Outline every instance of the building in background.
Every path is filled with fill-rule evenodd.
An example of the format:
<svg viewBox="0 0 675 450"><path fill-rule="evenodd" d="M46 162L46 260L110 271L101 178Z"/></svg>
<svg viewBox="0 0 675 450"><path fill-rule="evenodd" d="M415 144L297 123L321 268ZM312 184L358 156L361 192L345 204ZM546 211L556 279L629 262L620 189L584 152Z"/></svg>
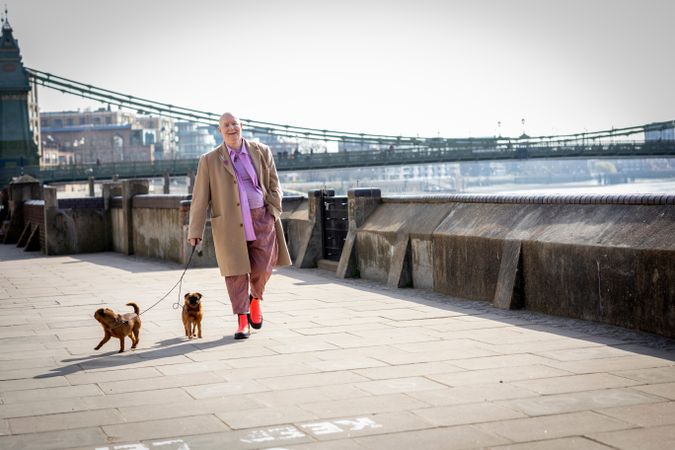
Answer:
<svg viewBox="0 0 675 450"><path fill-rule="evenodd" d="M201 155L211 150L217 145L214 133L215 126L204 125L191 122L183 121L176 123L177 127L178 147L178 157L184 159L197 158Z"/></svg>
<svg viewBox="0 0 675 450"><path fill-rule="evenodd" d="M46 112L40 115L42 131L42 144L50 149L43 157L42 165L78 164L94 164L131 161L150 161L174 158L177 150L175 121L170 118L146 116L139 117L134 113L126 111L114 111L102 108L97 110Z"/></svg>
<svg viewBox="0 0 675 450"><path fill-rule="evenodd" d="M75 164L73 151L62 150L56 142L49 135L46 140L42 142L42 154L40 162L42 167L59 166Z"/></svg>
<svg viewBox="0 0 675 450"><path fill-rule="evenodd" d="M145 135L145 141L153 143L155 147L155 160L169 160L177 158L178 146L177 142L178 138L176 123L174 119L164 117L148 116L140 116L138 119L139 124L143 127Z"/></svg>
<svg viewBox="0 0 675 450"><path fill-rule="evenodd" d="M0 52L0 167L12 167L37 164L40 156L40 126L38 118L37 95L36 87L31 85L28 74L23 65L18 42L13 36L13 31L9 23L6 8L1 21Z"/></svg>

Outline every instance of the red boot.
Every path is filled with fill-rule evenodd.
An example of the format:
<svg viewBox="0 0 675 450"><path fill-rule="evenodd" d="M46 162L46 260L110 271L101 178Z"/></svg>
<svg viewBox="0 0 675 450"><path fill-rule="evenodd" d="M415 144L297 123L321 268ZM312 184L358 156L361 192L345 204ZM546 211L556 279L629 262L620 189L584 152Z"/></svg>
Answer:
<svg viewBox="0 0 675 450"><path fill-rule="evenodd" d="M260 329L263 324L263 317L261 309L261 300L250 295L250 312L248 315L248 320L251 327L255 329Z"/></svg>
<svg viewBox="0 0 675 450"><path fill-rule="evenodd" d="M234 339L238 340L241 339L246 339L250 336L250 332L248 320L246 314L238 314L238 328L234 335Z"/></svg>

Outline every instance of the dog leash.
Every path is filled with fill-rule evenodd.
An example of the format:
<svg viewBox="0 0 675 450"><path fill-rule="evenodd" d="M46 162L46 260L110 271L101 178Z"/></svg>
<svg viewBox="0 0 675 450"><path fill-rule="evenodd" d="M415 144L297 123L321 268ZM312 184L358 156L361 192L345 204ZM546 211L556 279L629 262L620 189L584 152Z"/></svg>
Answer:
<svg viewBox="0 0 675 450"><path fill-rule="evenodd" d="M178 292L178 301L172 305L175 310L180 306L180 295L182 288L182 281L188 269L196 249L196 246L193 246L191 253L185 268L178 281L165 295L152 305L138 314L139 318L143 314L148 311L154 307L166 298L176 287L180 285ZM126 320L114 325L112 328L116 328L125 324L129 322Z"/></svg>
<svg viewBox="0 0 675 450"><path fill-rule="evenodd" d="M185 275L188 269L196 249L196 246L193 245L191 253L185 268L178 281L165 295L152 305L140 313L139 312L139 316L143 314L151 309L157 305L172 293L177 286L180 286L178 290L178 301L172 305L173 309L177 309L181 306L180 303L180 296L182 288L182 282Z"/></svg>

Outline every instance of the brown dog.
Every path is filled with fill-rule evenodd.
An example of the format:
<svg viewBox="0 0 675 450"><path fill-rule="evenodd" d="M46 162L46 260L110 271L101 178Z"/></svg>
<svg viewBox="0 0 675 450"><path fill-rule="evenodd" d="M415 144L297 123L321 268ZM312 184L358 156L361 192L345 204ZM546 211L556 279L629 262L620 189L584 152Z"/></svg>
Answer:
<svg viewBox="0 0 675 450"><path fill-rule="evenodd" d="M184 297L184 303L182 311L182 319L184 326L186 336L190 339L194 337L202 338L202 332L201 323L203 315L201 297L202 299L202 294L198 292L187 292ZM195 331L197 331L197 335L195 335Z"/></svg>
<svg viewBox="0 0 675 450"><path fill-rule="evenodd" d="M135 303L131 302L126 305L133 307L135 313L117 314L112 310L108 308L102 308L97 310L94 315L95 319L102 325L104 332L104 337L94 349L97 350L114 336L120 340L120 353L124 351L125 344L124 341L126 336L129 336L132 342L132 350L138 345L141 326L140 311L139 306Z"/></svg>

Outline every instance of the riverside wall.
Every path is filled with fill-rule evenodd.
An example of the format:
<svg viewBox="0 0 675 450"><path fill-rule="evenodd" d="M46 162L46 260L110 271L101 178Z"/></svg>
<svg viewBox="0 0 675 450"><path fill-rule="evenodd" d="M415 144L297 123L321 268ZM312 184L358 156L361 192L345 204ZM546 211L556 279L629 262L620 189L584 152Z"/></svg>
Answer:
<svg viewBox="0 0 675 450"><path fill-rule="evenodd" d="M453 297L485 301L501 308L523 308L550 314L608 323L675 338L675 195L595 195L573 196L482 195L396 196L381 197L378 188L360 188L348 192L349 231L336 273L340 277L361 277L394 286L430 289ZM57 200L55 188L15 185L13 222L20 223L24 234L35 235L26 242L37 242L46 254L114 251L185 264L191 256L191 267L216 267L210 224L207 220L203 243L193 255L187 239L190 203L189 195L148 195L148 180L125 180L104 185L102 198ZM322 230L320 210L329 191L311 191L307 197L285 197L282 218L290 254L297 268L316 267L322 257ZM40 226L39 208L43 208L44 225Z"/></svg>
<svg viewBox="0 0 675 450"><path fill-rule="evenodd" d="M675 336L675 196L638 195L628 196L537 196L454 195L429 197L385 197L362 225L350 231L356 236L352 256L359 276L393 285L426 288L454 297L487 301L504 308L524 308L545 313L613 324L668 336Z"/></svg>

